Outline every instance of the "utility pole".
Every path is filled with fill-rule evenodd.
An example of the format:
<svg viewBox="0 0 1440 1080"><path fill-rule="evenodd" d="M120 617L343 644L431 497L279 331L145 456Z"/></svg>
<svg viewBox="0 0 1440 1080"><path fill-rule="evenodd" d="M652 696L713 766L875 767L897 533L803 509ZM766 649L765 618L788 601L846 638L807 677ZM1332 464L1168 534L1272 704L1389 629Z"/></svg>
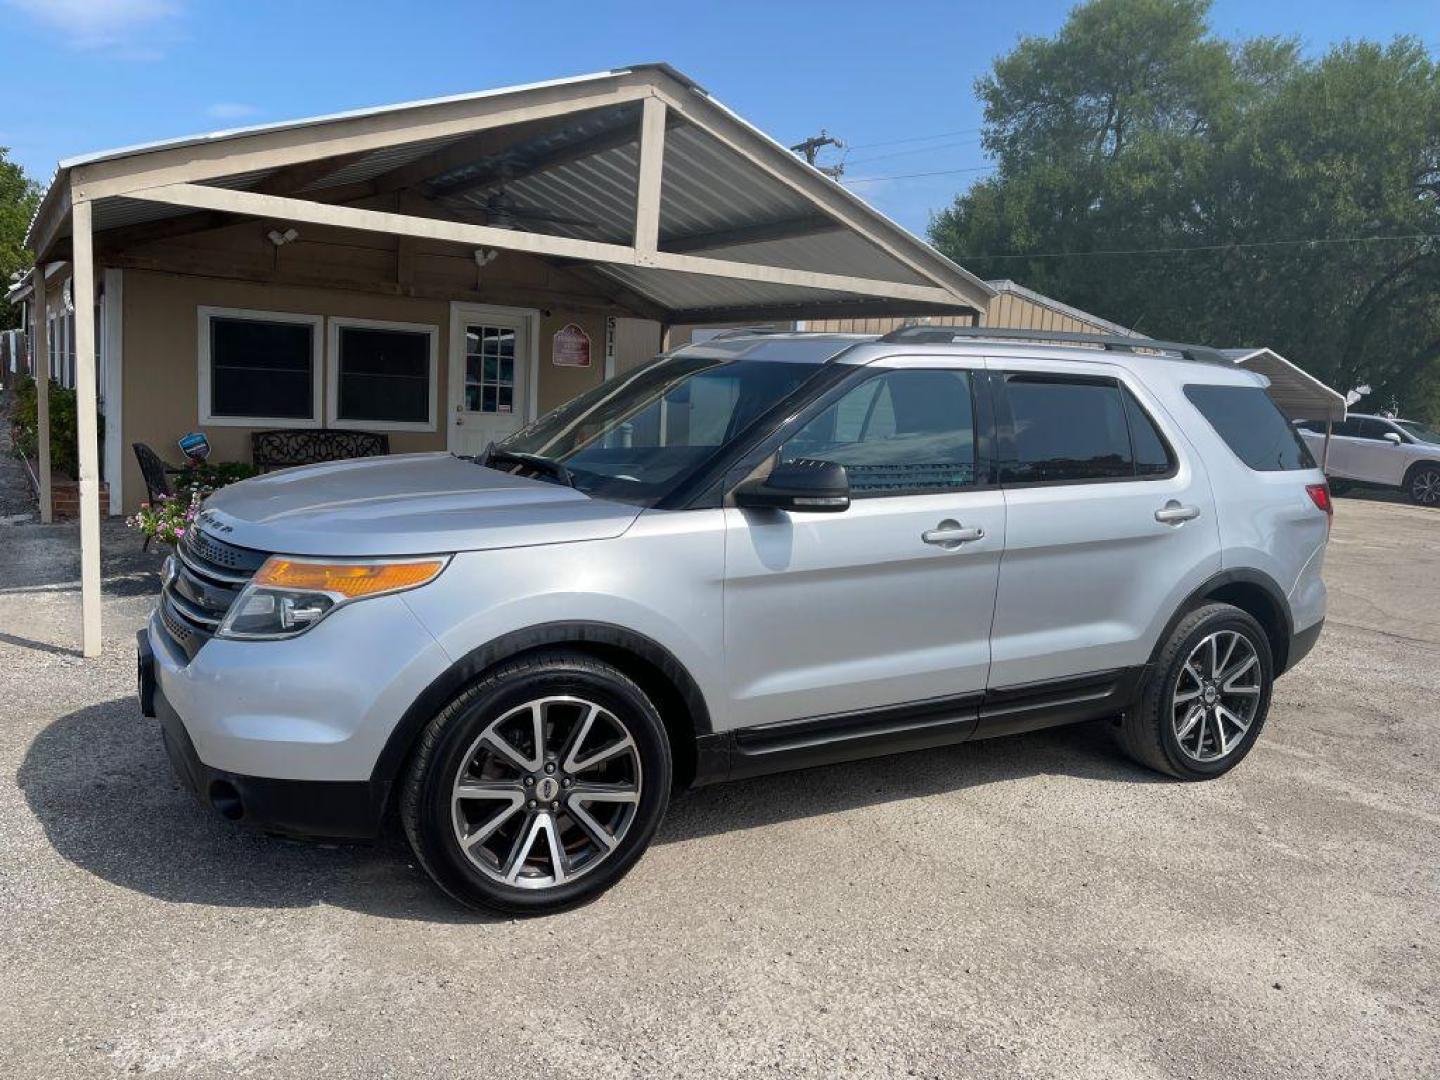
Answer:
<svg viewBox="0 0 1440 1080"><path fill-rule="evenodd" d="M828 167L817 165L817 157L820 150L830 145L839 150L844 148L843 142L831 136L822 128L819 134L790 147L792 151L804 157L807 163L837 180L844 172L843 162Z"/></svg>

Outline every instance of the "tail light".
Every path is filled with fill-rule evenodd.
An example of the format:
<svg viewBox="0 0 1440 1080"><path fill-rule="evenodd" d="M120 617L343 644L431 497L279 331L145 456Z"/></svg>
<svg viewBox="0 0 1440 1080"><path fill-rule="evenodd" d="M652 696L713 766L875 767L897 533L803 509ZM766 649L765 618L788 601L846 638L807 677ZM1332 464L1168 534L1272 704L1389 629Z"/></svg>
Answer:
<svg viewBox="0 0 1440 1080"><path fill-rule="evenodd" d="M1327 516L1327 526L1333 519L1333 503L1327 483L1306 485L1306 491L1316 508L1324 512Z"/></svg>

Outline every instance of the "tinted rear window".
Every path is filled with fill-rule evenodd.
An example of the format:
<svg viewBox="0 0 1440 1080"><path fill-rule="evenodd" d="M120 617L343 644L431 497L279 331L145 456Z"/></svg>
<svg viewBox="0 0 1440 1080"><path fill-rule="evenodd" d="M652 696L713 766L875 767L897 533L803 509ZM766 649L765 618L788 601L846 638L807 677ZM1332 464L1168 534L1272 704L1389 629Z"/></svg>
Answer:
<svg viewBox="0 0 1440 1080"><path fill-rule="evenodd" d="M1315 468L1313 459L1294 429L1262 387L1198 385L1185 386L1186 395L1236 455L1250 468L1257 471L1283 471Z"/></svg>

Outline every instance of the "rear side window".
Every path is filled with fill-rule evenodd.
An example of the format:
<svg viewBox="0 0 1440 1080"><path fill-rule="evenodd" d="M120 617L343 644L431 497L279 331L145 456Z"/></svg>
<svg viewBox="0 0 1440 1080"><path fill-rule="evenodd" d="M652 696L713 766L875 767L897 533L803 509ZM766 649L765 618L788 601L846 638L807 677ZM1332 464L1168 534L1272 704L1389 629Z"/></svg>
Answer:
<svg viewBox="0 0 1440 1080"><path fill-rule="evenodd" d="M1315 468L1315 463L1304 443L1262 387L1254 386L1187 385L1185 391L1186 395L1235 454L1250 468L1256 471L1289 471Z"/></svg>
<svg viewBox="0 0 1440 1080"><path fill-rule="evenodd" d="M1005 382L1013 435L1011 451L1002 471L1007 483L1061 483L1133 478L1168 474L1175 467L1172 453L1150 418L1125 388L1112 379L1071 379L1047 376L1010 375Z"/></svg>

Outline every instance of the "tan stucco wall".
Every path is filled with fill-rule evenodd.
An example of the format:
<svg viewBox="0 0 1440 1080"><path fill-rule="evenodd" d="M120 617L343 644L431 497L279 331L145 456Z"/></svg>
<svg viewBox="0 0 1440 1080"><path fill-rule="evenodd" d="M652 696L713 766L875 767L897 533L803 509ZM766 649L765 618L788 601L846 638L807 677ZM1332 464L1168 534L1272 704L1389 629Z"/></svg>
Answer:
<svg viewBox="0 0 1440 1080"><path fill-rule="evenodd" d="M212 460L249 460L252 428L199 424L198 308L208 306L361 318L435 325L438 329L438 414L435 432L388 432L393 453L445 449L451 408L447 395L450 360L450 304L444 300L422 299L339 289L248 282L201 276L129 269L124 272L123 428L124 508L131 513L145 497L144 485L129 445L146 442L168 461L179 461L176 440L188 431L203 430L213 446ZM569 311L536 303L544 312L540 320L538 395L540 411L548 410L601 381L605 333L604 315L594 311ZM552 365L552 335L570 321L580 324L591 337L592 359L590 368L563 368ZM325 341L325 364L333 363Z"/></svg>

